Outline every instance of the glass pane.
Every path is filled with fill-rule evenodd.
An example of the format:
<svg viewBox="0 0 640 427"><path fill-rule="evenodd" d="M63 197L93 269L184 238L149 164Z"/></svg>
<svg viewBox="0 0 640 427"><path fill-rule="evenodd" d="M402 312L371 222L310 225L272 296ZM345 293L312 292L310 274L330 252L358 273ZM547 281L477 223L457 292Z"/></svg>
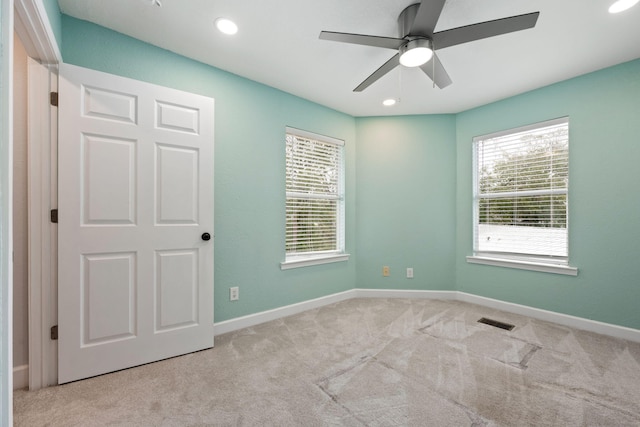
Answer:
<svg viewBox="0 0 640 427"><path fill-rule="evenodd" d="M511 132L475 140L476 172L477 185L476 192L476 211L477 217L475 251L542 256L564 257L568 256L567 210L568 166L568 122L563 120Z"/></svg>
<svg viewBox="0 0 640 427"><path fill-rule="evenodd" d="M321 200L287 199L286 212L286 253L293 253L337 250L337 233L338 201L332 200Z"/></svg>
<svg viewBox="0 0 640 427"><path fill-rule="evenodd" d="M556 188L568 188L568 128L566 127L548 129L544 132L538 132L524 135L520 134L507 136L481 141L477 143L479 194L488 194Z"/></svg>
<svg viewBox="0 0 640 427"><path fill-rule="evenodd" d="M286 191L313 194L325 194L336 195L339 191L339 174L341 162L341 148L335 145L297 137L292 135L287 135L286 154Z"/></svg>
<svg viewBox="0 0 640 427"><path fill-rule="evenodd" d="M567 195L537 195L525 197L507 197L484 199L479 199L478 218L480 224L503 225L513 225L529 227L567 228Z"/></svg>

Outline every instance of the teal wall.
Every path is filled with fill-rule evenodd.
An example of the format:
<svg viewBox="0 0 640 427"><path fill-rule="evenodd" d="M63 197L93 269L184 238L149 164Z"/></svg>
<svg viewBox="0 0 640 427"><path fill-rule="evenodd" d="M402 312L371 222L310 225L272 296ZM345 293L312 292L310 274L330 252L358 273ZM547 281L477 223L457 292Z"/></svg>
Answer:
<svg viewBox="0 0 640 427"><path fill-rule="evenodd" d="M62 51L65 62L205 95L216 98L215 193L215 320L220 321L355 288L454 290L640 329L640 264L635 259L640 251L640 67L640 59L455 115L437 115L355 118L152 46L92 24L62 16ZM471 140L474 136L564 116L570 117L570 263L580 270L577 277L470 264L464 258L472 252ZM284 129L287 125L344 139L347 147L347 250L353 257L347 262L283 271L278 266L284 257ZM240 285L240 302L228 302L228 287ZM415 279L405 279L405 268L414 267ZM382 278L382 265L391 267L391 276Z"/></svg>
<svg viewBox="0 0 640 427"><path fill-rule="evenodd" d="M457 244L456 268L457 289L461 291L600 321L640 329L640 261L640 120L640 60L631 62L576 78L462 113L457 115ZM574 277L465 263L465 256L472 254L472 138L475 136L568 115L570 121L569 222L569 242L570 264L580 270L578 276Z"/></svg>
<svg viewBox="0 0 640 427"><path fill-rule="evenodd" d="M221 321L351 289L356 279L355 260L355 118L285 93L177 55L95 25L63 15L62 51L64 62L212 97L215 101L215 198L214 234L215 254L215 321ZM285 134L286 125L342 139L346 141L346 250L353 255L349 261L284 271L280 271L280 262L284 260L285 194L284 188ZM240 301L230 302L228 289L232 286L240 286Z"/></svg>
<svg viewBox="0 0 640 427"><path fill-rule="evenodd" d="M356 223L358 288L455 290L455 180L455 115L450 115L357 118L357 219ZM414 268L414 279L406 279L406 267ZM390 266L390 277L382 277L382 266Z"/></svg>
<svg viewBox="0 0 640 427"><path fill-rule="evenodd" d="M43 5L44 5L48 20L57 43L60 48L62 37L62 29L61 12L57 0L43 0Z"/></svg>

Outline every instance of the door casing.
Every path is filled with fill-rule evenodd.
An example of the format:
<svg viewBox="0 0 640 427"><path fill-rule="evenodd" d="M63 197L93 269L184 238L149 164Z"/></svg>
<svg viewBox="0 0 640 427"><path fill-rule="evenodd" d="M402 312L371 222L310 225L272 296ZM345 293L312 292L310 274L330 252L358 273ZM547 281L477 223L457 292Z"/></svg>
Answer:
<svg viewBox="0 0 640 427"><path fill-rule="evenodd" d="M57 121L55 117L56 110L49 105L49 92L56 89L57 64L62 61L62 56L42 0L14 0L15 12L14 28L16 33L21 40L29 57L48 68L51 75L40 75L41 79L29 82L29 146L34 148L28 152L29 159L28 178L30 183L51 183L51 185L36 185L29 188L28 199L29 206L51 205L29 215L29 307L29 389L34 390L51 385L57 384L57 345L55 341L50 340L50 327L56 324L56 304L42 304L43 297L57 300L56 271L57 247L56 242L57 230L49 220L49 209L55 207L56 185L55 169L45 172L32 166L34 162L43 165L56 165Z"/></svg>

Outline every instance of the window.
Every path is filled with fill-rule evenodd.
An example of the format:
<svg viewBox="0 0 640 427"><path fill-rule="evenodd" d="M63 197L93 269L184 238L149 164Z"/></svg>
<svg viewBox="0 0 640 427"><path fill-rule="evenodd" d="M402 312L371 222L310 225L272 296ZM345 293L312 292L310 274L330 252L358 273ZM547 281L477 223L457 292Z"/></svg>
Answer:
<svg viewBox="0 0 640 427"><path fill-rule="evenodd" d="M474 257L468 257L469 261L568 274L577 274L577 270L568 266L568 169L569 143L568 117L474 138Z"/></svg>
<svg viewBox="0 0 640 427"><path fill-rule="evenodd" d="M286 127L286 261L280 265L283 269L314 264L345 260L349 258L344 252L344 141Z"/></svg>

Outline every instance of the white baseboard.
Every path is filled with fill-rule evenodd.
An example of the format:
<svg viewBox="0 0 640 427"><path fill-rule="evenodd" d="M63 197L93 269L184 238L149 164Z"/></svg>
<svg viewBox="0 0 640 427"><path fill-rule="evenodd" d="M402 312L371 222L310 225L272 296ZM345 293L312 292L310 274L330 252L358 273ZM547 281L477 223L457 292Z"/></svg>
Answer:
<svg viewBox="0 0 640 427"><path fill-rule="evenodd" d="M355 289L355 297L362 298L403 298L426 299L435 299L452 300L456 299L457 291L444 291L422 290L406 290L384 289Z"/></svg>
<svg viewBox="0 0 640 427"><path fill-rule="evenodd" d="M214 324L214 334L217 335L226 333L285 317L305 311L353 298L355 297L355 289L346 291L290 305L232 319L220 322Z"/></svg>
<svg viewBox="0 0 640 427"><path fill-rule="evenodd" d="M503 301L480 296L463 292L457 292L457 300L475 304L537 319L547 321L566 326L578 329L597 333L636 342L640 342L640 330L597 321L532 307Z"/></svg>
<svg viewBox="0 0 640 427"><path fill-rule="evenodd" d="M456 291L450 291L406 290L372 289L354 289L338 293L270 310L240 317L220 322L214 324L214 334L217 335L226 333L278 319L312 309L317 308L353 298L413 298L450 299L455 299Z"/></svg>
<svg viewBox="0 0 640 427"><path fill-rule="evenodd" d="M636 342L640 342L640 330L601 322L564 314L503 301L457 291L403 290L388 289L354 289L274 309L216 323L214 327L215 335L223 334L306 311L353 298L404 298L427 299L458 300L554 323L601 334Z"/></svg>
<svg viewBox="0 0 640 427"><path fill-rule="evenodd" d="M29 365L22 365L13 368L13 389L16 390L26 388L29 386Z"/></svg>

